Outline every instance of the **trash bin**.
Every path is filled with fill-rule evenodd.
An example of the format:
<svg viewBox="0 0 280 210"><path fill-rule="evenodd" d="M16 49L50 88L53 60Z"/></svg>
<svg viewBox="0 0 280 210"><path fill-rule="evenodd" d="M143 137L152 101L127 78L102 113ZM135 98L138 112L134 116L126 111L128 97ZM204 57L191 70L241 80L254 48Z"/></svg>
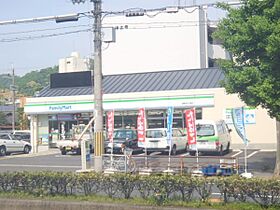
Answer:
<svg viewBox="0 0 280 210"><path fill-rule="evenodd" d="M202 170L202 171L205 176L212 176L217 175L217 171L219 168L219 166L217 165L209 165L207 167L203 167Z"/></svg>

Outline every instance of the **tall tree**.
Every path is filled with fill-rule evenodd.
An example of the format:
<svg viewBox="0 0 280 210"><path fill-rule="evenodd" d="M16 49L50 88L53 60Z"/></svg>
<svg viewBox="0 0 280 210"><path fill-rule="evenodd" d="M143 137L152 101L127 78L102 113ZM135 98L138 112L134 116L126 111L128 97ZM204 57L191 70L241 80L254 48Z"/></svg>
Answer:
<svg viewBox="0 0 280 210"><path fill-rule="evenodd" d="M280 113L280 25L280 0L243 0L241 7L232 7L226 4L219 4L220 7L227 11L227 17L222 20L218 25L218 29L213 35L222 41L224 46L233 56L233 61L221 61L220 65L226 76L223 85L228 93L238 93L239 97L247 104L251 106L261 106L268 110L269 115L277 120L277 126L279 129ZM280 175L280 144L279 131L278 129L277 154L275 170L275 175Z"/></svg>
<svg viewBox="0 0 280 210"><path fill-rule="evenodd" d="M0 125L6 125L7 123L7 121L6 116L4 112L0 112Z"/></svg>

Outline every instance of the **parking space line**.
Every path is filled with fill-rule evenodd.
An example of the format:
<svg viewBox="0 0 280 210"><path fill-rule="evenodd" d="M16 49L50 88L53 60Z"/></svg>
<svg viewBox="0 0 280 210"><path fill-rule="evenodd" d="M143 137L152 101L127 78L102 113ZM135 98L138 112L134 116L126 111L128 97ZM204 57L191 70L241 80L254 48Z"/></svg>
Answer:
<svg viewBox="0 0 280 210"><path fill-rule="evenodd" d="M230 157L235 157L242 153L243 151L240 150L240 151Z"/></svg>
<svg viewBox="0 0 280 210"><path fill-rule="evenodd" d="M249 158L253 156L254 155L260 151L255 151L253 152L249 155L247 155L247 158Z"/></svg>

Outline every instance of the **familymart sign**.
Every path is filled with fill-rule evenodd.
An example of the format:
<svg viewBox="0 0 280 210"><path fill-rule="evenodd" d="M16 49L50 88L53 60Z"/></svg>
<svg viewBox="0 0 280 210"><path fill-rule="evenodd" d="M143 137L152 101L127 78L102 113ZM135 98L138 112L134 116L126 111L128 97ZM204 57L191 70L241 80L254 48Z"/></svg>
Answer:
<svg viewBox="0 0 280 210"><path fill-rule="evenodd" d="M214 106L214 95L189 95L185 96L176 96L156 97L134 98L112 99L107 99L103 100L103 110L137 110L141 107L145 107L147 109L159 109L166 108L172 106L175 108L198 107L205 107ZM53 102L48 103L42 100L42 102L32 103L28 103L25 107L25 113L30 114L42 114L65 113L88 112L92 112L94 108L94 101L77 101Z"/></svg>

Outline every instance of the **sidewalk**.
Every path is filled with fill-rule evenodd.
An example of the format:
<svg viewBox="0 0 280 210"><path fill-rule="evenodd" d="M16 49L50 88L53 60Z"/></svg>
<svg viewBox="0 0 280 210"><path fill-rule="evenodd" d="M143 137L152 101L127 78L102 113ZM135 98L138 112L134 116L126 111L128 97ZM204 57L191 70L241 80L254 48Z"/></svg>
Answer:
<svg viewBox="0 0 280 210"><path fill-rule="evenodd" d="M38 148L38 152L36 153L31 152L30 155L32 156L36 156L47 155L60 153L60 150L57 148L49 148L48 145L39 145Z"/></svg>

